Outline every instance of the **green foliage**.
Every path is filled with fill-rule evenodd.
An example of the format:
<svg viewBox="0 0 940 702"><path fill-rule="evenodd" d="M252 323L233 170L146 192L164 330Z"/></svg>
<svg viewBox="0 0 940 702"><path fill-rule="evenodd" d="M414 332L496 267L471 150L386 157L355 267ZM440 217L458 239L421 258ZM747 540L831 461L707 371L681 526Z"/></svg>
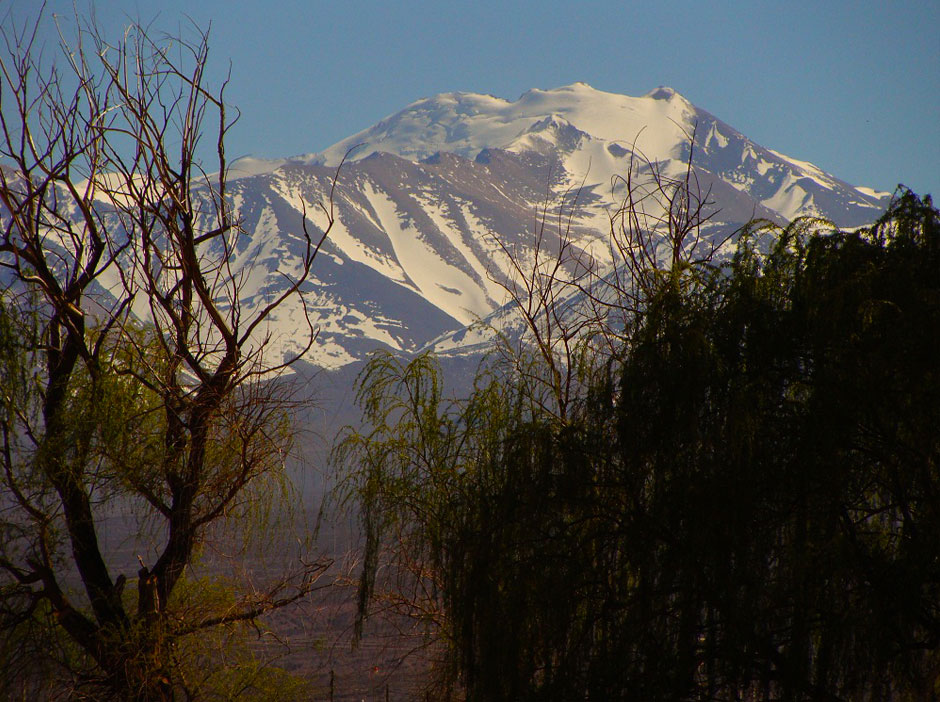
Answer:
<svg viewBox="0 0 940 702"><path fill-rule="evenodd" d="M306 681L275 665L270 655L260 656L252 649L270 632L254 621L237 621L206 630L195 631L179 638L173 653L180 676L185 682L189 698L212 700L256 700L260 702L311 699L311 690ZM198 621L213 613L238 610L239 603L234 595L237 589L234 583L220 577L203 577L183 581L174 593L174 610L186 621Z"/></svg>
<svg viewBox="0 0 940 702"><path fill-rule="evenodd" d="M89 329L89 345L98 344L109 361L91 373L82 365L68 379L62 412L70 418L51 444L42 435L43 380L38 325L40 310L34 298L0 290L0 406L4 453L4 492L0 494L0 560L10 570L17 561L31 562L40 553L59 566L63 557L47 555L65 546L67 526L55 507L55 491L49 476L40 469L48 453L63 469L88 486L89 498L105 516L109 505L133 509L138 538L148 536L159 515L147 498L170 499L162 468L172 447L166 446L166 408L162 399L145 380L160 357L151 330L125 321L121 334L104 338L101 329ZM98 629L102 642L122 651L122 664L128 672L140 667L142 679L157 671L189 695L211 699L298 699L306 696L302 682L255 654L248 643L261 632L250 618L203 629L200 622L242 612L247 604L237 599L238 584L205 577L194 583L182 578L161 618L141 609L135 578L121 588L123 607L131 615L124 626ZM272 505L289 490L281 460L291 444L291 428L285 407L274 405L255 408L252 414L224 403L212 422L207 451L204 496L218 500L235 477L248 483L220 518L235 521L242 531L237 540L245 550L262 536ZM25 583L10 577L0 583L0 695L47 697L68 686L80 690L99 680L100 665L64 633L50 604ZM237 392L229 402L250 404L252 397ZM31 508L25 515L16 514L17 501ZM69 594L84 607L80 593L71 588ZM247 463L250 474L239 473Z"/></svg>
<svg viewBox="0 0 940 702"><path fill-rule="evenodd" d="M736 255L725 270L686 266L658 278L625 349L595 360L585 389L563 422L527 397L524 382L491 364L466 402L442 402L437 369L427 357L405 367L387 356L373 363L362 379L362 400L374 432L348 437L341 454L356 467L349 494L361 499L368 541L363 597L371 596L383 546L393 561L404 554L434 589L422 591L435 607L437 631L450 643L453 667L471 699L937 699L940 676L940 246L940 217L930 201L905 191L876 226L855 232L830 231L824 223L802 219L783 229L757 224L741 234ZM413 602L415 591L392 581L400 601Z"/></svg>
<svg viewBox="0 0 940 702"><path fill-rule="evenodd" d="M497 383L483 376L471 400L463 404L444 399L440 369L431 357L424 354L405 364L387 353L374 357L360 378L360 392L357 398L366 419L364 432L348 429L338 442L333 457L335 463L356 468L346 474L340 491L344 502L361 504L365 539L363 576L360 584L357 636L361 635L362 620L374 595L379 558L384 547L394 544L386 573L394 582L386 582L382 589L383 596L403 590L421 595L400 602L411 616L420 616L426 626L439 631L442 623L438 596L440 564L438 560L453 517L454 500L469 476L499 442L489 433L510 425L511 398L500 392Z"/></svg>

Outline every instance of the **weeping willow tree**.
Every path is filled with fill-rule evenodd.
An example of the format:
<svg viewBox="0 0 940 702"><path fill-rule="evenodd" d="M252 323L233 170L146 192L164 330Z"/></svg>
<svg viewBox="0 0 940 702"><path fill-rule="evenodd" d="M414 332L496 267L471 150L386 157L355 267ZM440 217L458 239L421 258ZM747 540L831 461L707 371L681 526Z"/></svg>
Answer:
<svg viewBox="0 0 940 702"><path fill-rule="evenodd" d="M360 498L369 538L361 606L393 600L402 612L434 612L430 631L448 646L451 681L470 699L800 700L805 699L935 699L940 693L940 363L940 219L930 201L903 191L877 225L854 232L838 232L823 223L802 219L784 229L759 223L742 232L734 258L719 266L688 266L653 278L633 335L614 357L597 357L563 420L527 395L514 366L489 366L465 401L443 401L437 369L427 357L405 366L387 357L374 363L362 378L361 395L373 430L346 438L351 493ZM372 579L390 559L422 577L422 588Z"/></svg>

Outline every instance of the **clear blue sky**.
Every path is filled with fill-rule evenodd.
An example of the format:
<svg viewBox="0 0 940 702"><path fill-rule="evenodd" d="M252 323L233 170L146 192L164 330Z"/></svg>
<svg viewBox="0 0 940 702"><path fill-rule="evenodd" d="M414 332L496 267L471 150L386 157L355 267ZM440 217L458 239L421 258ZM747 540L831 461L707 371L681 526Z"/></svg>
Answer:
<svg viewBox="0 0 940 702"><path fill-rule="evenodd" d="M623 2L558 1L524 2L385 2L273 0L246 2L229 0L100 0L94 4L100 21L109 30L130 19L156 20L155 27L173 32L187 15L202 27L211 23L212 63L219 71L233 64L229 98L244 114L228 145L231 156L279 157L320 150L425 96L447 91L482 92L513 99L529 88L550 88L582 80L601 90L637 95L666 84L761 144L815 164L850 183L890 190L899 182L940 198L940 2L934 0L881 2L859 1ZM2 23L32 11L36 0L0 0ZM47 10L72 16L72 0L47 0ZM88 0L75 0L83 13Z"/></svg>

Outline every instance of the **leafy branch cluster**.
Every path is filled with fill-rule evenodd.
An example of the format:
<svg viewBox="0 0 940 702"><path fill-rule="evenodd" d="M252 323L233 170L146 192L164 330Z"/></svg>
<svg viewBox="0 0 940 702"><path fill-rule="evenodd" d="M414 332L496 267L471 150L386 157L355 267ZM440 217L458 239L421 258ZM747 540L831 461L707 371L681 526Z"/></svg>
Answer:
<svg viewBox="0 0 940 702"><path fill-rule="evenodd" d="M701 211L682 191L692 176L651 186L667 205L691 215L663 216L664 228L653 242L629 195L614 225L626 271L616 281L642 280L612 298L629 312L630 325L611 326L606 315L596 318L605 344L586 334L575 359L580 380L563 413L532 391L532 378L557 383L543 348L522 361L503 352L482 367L469 398L447 401L440 390L442 367L428 356L405 365L385 356L374 360L359 381L367 428L348 434L337 455L348 474L347 494L361 504L368 538L360 608L392 600L399 614L412 614L448 652L441 691L460 689L470 699L802 700L935 699L940 692L940 379L936 354L940 339L940 214L929 201L902 190L879 223L847 233L815 220L798 220L784 228L757 221L738 233L734 258L713 262L693 254ZM675 258L648 250L663 245ZM543 364L524 375L525 364Z"/></svg>

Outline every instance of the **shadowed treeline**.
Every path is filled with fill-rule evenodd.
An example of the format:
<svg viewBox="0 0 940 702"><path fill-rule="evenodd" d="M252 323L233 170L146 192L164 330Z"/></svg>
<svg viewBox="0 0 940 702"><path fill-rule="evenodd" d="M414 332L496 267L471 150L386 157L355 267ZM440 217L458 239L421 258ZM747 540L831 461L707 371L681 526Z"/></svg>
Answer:
<svg viewBox="0 0 940 702"><path fill-rule="evenodd" d="M774 233L773 245L763 254L757 224L741 233L734 258L722 265L677 265L655 277L629 336L608 356L585 350L578 372L582 382L562 415L540 396L533 365L527 375L498 357L480 375L467 400L446 402L440 392L437 365L428 357L405 364L378 358L364 377L361 396L369 425L343 445L361 461L355 484L374 551L366 555L361 607L392 598L450 647L451 675L440 680L443 695L455 684L469 699L804 700L935 700L940 692L940 330L940 219L930 200L902 191L881 222L856 232L831 231L823 222L799 221Z"/></svg>

